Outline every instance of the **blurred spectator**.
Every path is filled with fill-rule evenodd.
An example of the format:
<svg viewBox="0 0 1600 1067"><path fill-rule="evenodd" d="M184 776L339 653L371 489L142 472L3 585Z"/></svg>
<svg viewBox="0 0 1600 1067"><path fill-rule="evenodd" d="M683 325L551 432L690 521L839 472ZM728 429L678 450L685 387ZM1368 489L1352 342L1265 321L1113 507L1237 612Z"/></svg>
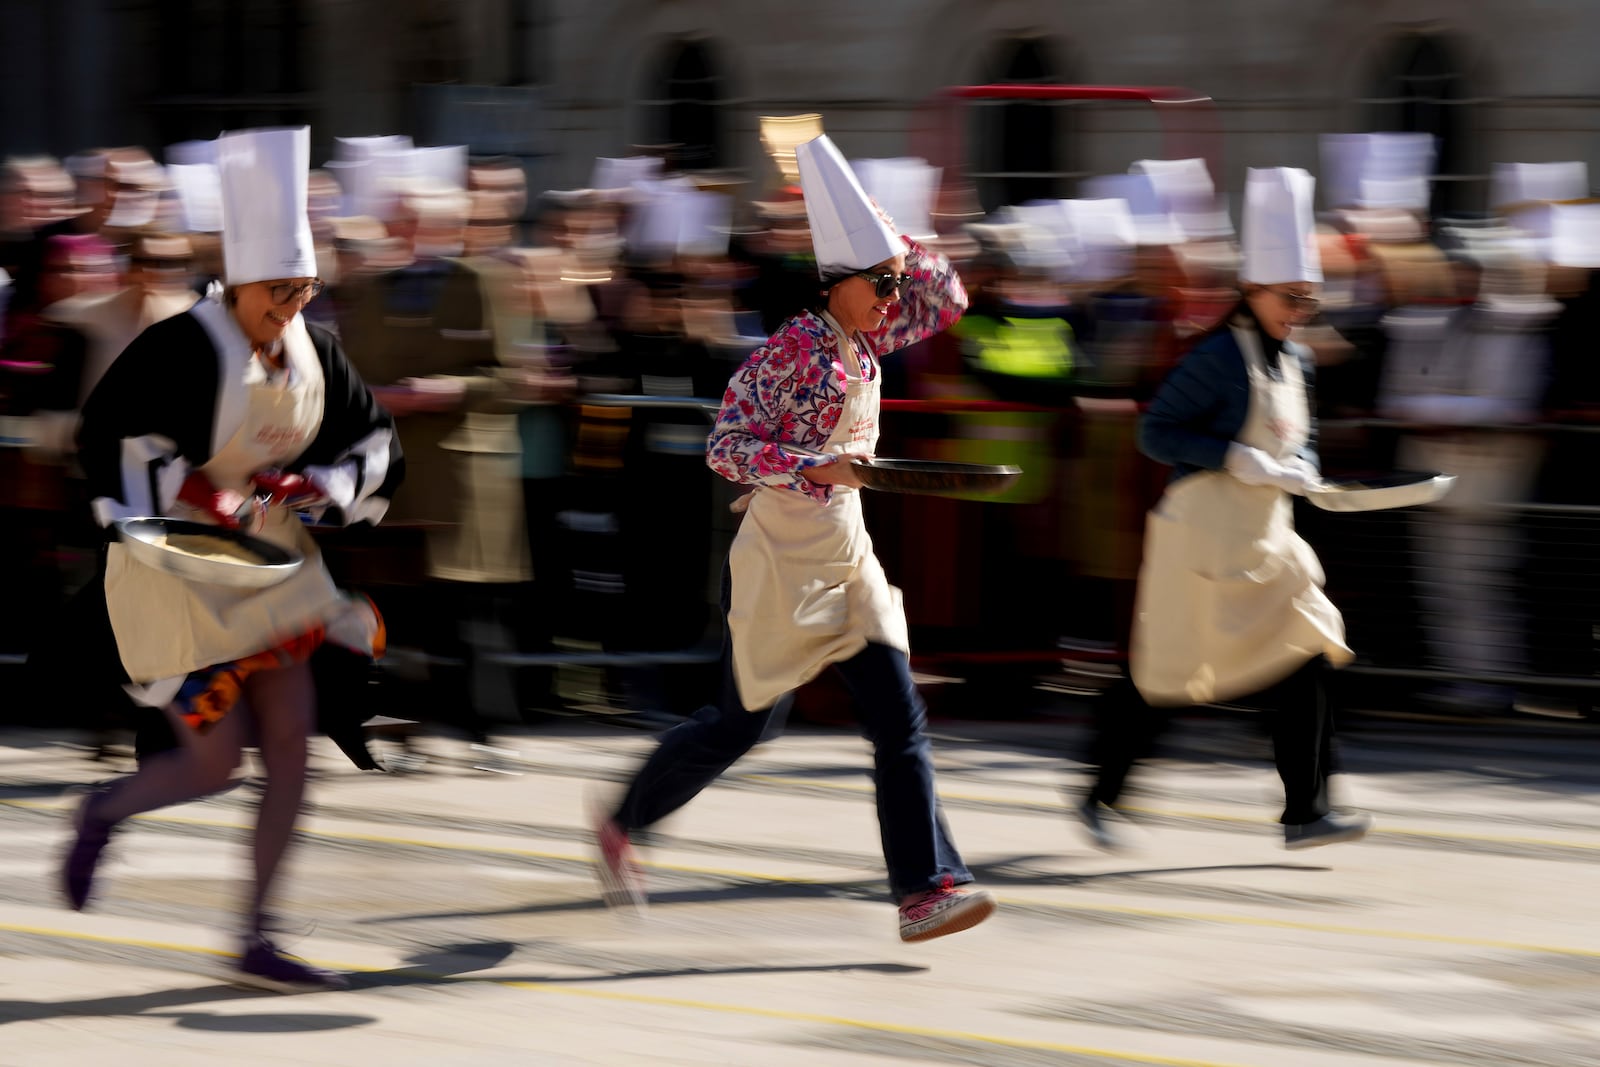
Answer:
<svg viewBox="0 0 1600 1067"><path fill-rule="evenodd" d="M1434 295L1434 259L1420 255L1404 260L1410 276L1398 282L1401 292L1426 294L1431 303L1410 303L1394 310L1384 321L1390 340L1383 371L1380 414L1420 425L1401 439L1396 457L1402 469L1449 472L1458 478L1452 492L1437 504L1410 512L1427 640L1437 664L1457 674L1514 674L1526 668L1526 623L1517 589L1525 552L1514 506L1529 500L1545 448L1543 436L1516 428L1537 418L1549 367L1548 330L1561 308L1544 293L1544 267L1522 257L1504 241L1479 239L1457 256L1466 308ZM1500 686L1465 684L1438 687L1431 696L1456 707L1488 712L1508 709L1514 694Z"/></svg>
<svg viewBox="0 0 1600 1067"><path fill-rule="evenodd" d="M42 313L47 320L79 330L87 338L87 348L75 386L69 391L64 388L41 425L39 443L43 449L61 456L73 452L77 413L106 370L136 336L149 326L190 309L196 298L192 286L193 248L183 235L151 233L136 237L119 287L104 287L99 284L80 288L78 294L53 304Z"/></svg>
<svg viewBox="0 0 1600 1067"><path fill-rule="evenodd" d="M350 359L379 401L395 415L407 454L407 479L386 516L386 525L407 524L422 531L426 544L426 582L408 590L390 589L391 604L383 606L397 645L412 645L428 652L429 704L420 713L452 722L476 741L487 741L486 727L477 710L467 668L472 661L463 628L485 586L524 581L527 575L514 431L508 432L505 383L493 373L498 361L493 317L478 274L461 262L469 204L465 190L426 177L408 183L387 226L393 240L379 241L364 269L342 281L339 327Z"/></svg>

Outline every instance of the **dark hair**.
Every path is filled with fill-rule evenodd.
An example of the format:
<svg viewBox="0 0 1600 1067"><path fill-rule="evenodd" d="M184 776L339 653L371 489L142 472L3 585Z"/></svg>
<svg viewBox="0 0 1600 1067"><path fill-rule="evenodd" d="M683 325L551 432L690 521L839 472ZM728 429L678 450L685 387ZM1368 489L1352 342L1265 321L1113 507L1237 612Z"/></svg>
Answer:
<svg viewBox="0 0 1600 1067"><path fill-rule="evenodd" d="M1185 351L1192 350L1208 342L1215 336L1231 329L1232 321L1241 314L1247 317L1254 326L1259 329L1259 322L1242 289L1239 298L1234 305L1206 330L1190 339L1185 347Z"/></svg>

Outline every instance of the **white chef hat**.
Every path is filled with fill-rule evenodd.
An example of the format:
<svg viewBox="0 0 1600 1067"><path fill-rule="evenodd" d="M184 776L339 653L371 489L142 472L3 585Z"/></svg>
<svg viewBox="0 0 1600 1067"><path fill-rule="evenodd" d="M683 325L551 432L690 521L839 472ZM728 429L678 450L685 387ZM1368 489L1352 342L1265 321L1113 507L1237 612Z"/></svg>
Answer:
<svg viewBox="0 0 1600 1067"><path fill-rule="evenodd" d="M1164 206L1152 176L1143 172L1090 177L1082 183L1081 190L1086 199L1124 201L1130 214L1136 243L1140 245L1170 245L1184 242L1185 235L1179 223Z"/></svg>
<svg viewBox="0 0 1600 1067"><path fill-rule="evenodd" d="M342 162L356 162L399 151L407 151L413 147L410 137L403 135L379 135L371 136L335 138L335 158Z"/></svg>
<svg viewBox="0 0 1600 1067"><path fill-rule="evenodd" d="M1072 279L1079 282L1098 283L1124 278L1134 272L1134 252L1138 242L1133 215L1126 200L1118 198L1063 200L1060 206L1071 227L1074 252Z"/></svg>
<svg viewBox="0 0 1600 1067"><path fill-rule="evenodd" d="M663 159L651 156L635 156L633 157L613 158L601 157L596 159L590 185L592 189L605 192L631 190L636 182L659 179L663 169Z"/></svg>
<svg viewBox="0 0 1600 1067"><path fill-rule="evenodd" d="M1293 282L1322 282L1322 274L1313 216L1314 178L1302 168L1249 168L1244 197L1240 280L1265 285Z"/></svg>
<svg viewBox="0 0 1600 1067"><path fill-rule="evenodd" d="M635 198L635 206L627 221L626 241L631 250L649 256L671 256L677 252L681 228L680 197L694 189L693 180L680 177L667 179L641 179L632 183L628 190Z"/></svg>
<svg viewBox="0 0 1600 1067"><path fill-rule="evenodd" d="M184 229L193 232L216 233L222 230L221 188L218 167L211 163L171 163L167 169L182 208Z"/></svg>
<svg viewBox="0 0 1600 1067"><path fill-rule="evenodd" d="M819 275L824 278L866 269L905 252L905 244L889 225L884 223L839 150L825 134L795 147L797 164Z"/></svg>
<svg viewBox="0 0 1600 1067"><path fill-rule="evenodd" d="M1554 204L1550 206L1549 262L1555 266L1585 268L1600 268L1600 203Z"/></svg>
<svg viewBox="0 0 1600 1067"><path fill-rule="evenodd" d="M1431 199L1430 179L1434 168L1435 140L1432 134L1404 132L1325 134L1321 140L1324 198L1330 208L1356 207L1391 208L1425 211Z"/></svg>
<svg viewBox="0 0 1600 1067"><path fill-rule="evenodd" d="M382 135L335 139L335 158L324 166L340 185L344 200L341 210L344 215L366 215L381 219L392 219L399 202L398 187L409 174L412 139L402 135Z"/></svg>
<svg viewBox="0 0 1600 1067"><path fill-rule="evenodd" d="M185 141L167 146L164 155L168 165L217 164L217 145L215 139Z"/></svg>
<svg viewBox="0 0 1600 1067"><path fill-rule="evenodd" d="M218 141L218 163L221 191L225 277L229 286L282 278L313 277L317 274L312 234L306 210L310 151L309 127L246 130L224 134Z"/></svg>
<svg viewBox="0 0 1600 1067"><path fill-rule="evenodd" d="M1396 208L1426 213L1432 198L1431 178L1434 171L1436 148L1434 135L1411 131L1407 133L1367 133L1359 173L1358 204L1370 208Z"/></svg>
<svg viewBox="0 0 1600 1067"><path fill-rule="evenodd" d="M1034 200L1023 204L1001 208L993 217L997 221L1020 228L1020 238L1011 242L1012 259L1020 265L1048 275L1056 281L1071 281L1077 253L1076 234L1072 219L1060 200Z"/></svg>
<svg viewBox="0 0 1600 1067"><path fill-rule="evenodd" d="M1587 165L1581 161L1546 163L1496 163L1493 170L1491 189L1491 207L1502 208L1514 205L1584 199L1590 195Z"/></svg>
<svg viewBox="0 0 1600 1067"><path fill-rule="evenodd" d="M468 164L468 151L466 146L456 145L414 148L406 154L408 179L431 191L464 190L467 184Z"/></svg>
<svg viewBox="0 0 1600 1067"><path fill-rule="evenodd" d="M1233 228L1227 210L1219 201L1206 162L1199 158L1172 160L1140 160L1130 165L1130 174L1147 176L1161 211L1175 221L1183 239L1200 239L1232 236Z"/></svg>
<svg viewBox="0 0 1600 1067"><path fill-rule="evenodd" d="M731 198L724 194L698 189L689 178L636 182L634 188L641 198L629 229L628 242L636 251L655 256L692 255L719 255L726 252L729 240L732 207Z"/></svg>
<svg viewBox="0 0 1600 1067"><path fill-rule="evenodd" d="M120 188L114 196L112 209L106 219L105 225L112 228L137 229L150 225L156 216L159 197L158 189L146 186Z"/></svg>
<svg viewBox="0 0 1600 1067"><path fill-rule="evenodd" d="M852 167L867 195L876 201L894 221L899 232L918 240L929 240L937 234L931 222L931 209L942 171L919 158L857 159Z"/></svg>
<svg viewBox="0 0 1600 1067"><path fill-rule="evenodd" d="M678 249L683 255L720 256L727 253L732 227L732 198L729 194L707 190L695 190L682 195L681 225Z"/></svg>

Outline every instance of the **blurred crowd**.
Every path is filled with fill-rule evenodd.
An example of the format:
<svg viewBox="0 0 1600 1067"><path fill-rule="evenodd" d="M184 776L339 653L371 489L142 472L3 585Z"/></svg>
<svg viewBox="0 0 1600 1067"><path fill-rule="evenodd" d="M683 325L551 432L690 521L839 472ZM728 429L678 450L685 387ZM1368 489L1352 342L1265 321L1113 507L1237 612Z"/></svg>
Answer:
<svg viewBox="0 0 1600 1067"><path fill-rule="evenodd" d="M792 172L795 119L763 125L779 181L759 187L728 174L673 173L662 154L598 160L587 189L529 191L520 163L392 137L343 138L309 183L309 212L325 291L304 314L336 330L353 364L398 420L409 473L382 530L318 532L340 580L373 592L391 622L392 674L413 678L411 714L445 719L482 738L496 700L517 716L561 707L557 650L715 650L716 589L731 494L704 466L705 433L730 373L782 320L813 302L817 282L806 215ZM1238 252L1226 201L1203 160L1134 162L1127 173L1085 180L1076 199L1026 202L983 213L972 187L917 160L860 160L856 172L898 227L956 262L973 300L964 321L886 367L886 454L1022 465L1021 485L992 506L924 498L873 501L880 553L905 592L912 626L986 644L1054 648L1064 637L1114 647L1124 638L1144 514L1164 479L1132 446L1137 407L1192 340L1233 308ZM1581 162L1496 167L1489 211L1467 219L1429 216L1433 144L1422 134L1327 137L1321 183L1322 312L1302 338L1316 350L1324 471L1444 470L1460 480L1443 504L1406 516L1400 552L1427 635L1419 657L1442 670L1484 677L1452 695L1488 706L1509 699L1505 676L1555 667L1533 655L1529 617L1543 610L1518 591L1529 553L1519 507L1595 505L1588 429L1599 421L1600 213ZM39 625L92 571L97 542L73 459L76 412L110 363L144 327L187 309L220 274L219 195L210 142L170 146L162 164L137 147L5 161L0 196L0 579L13 594L0 622L0 652L26 653ZM493 699L492 652L533 654ZM1591 600L1558 609L1592 622Z"/></svg>

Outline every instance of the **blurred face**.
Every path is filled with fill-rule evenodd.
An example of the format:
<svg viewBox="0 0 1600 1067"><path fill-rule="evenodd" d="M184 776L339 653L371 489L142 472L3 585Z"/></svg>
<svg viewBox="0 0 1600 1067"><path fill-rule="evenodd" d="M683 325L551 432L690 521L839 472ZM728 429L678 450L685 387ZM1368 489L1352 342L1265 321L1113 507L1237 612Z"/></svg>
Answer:
<svg viewBox="0 0 1600 1067"><path fill-rule="evenodd" d="M833 284L827 295L827 309L846 331L870 333L882 328L903 291L906 257L901 254Z"/></svg>
<svg viewBox="0 0 1600 1067"><path fill-rule="evenodd" d="M1319 304L1317 289L1312 283L1298 282L1252 288L1246 296L1252 310L1268 336L1280 341L1288 338L1293 329L1307 324L1316 314Z"/></svg>
<svg viewBox="0 0 1600 1067"><path fill-rule="evenodd" d="M259 346L270 345L280 340L289 323L320 290L321 283L318 279L304 277L247 283L234 288L234 315L240 326L252 343Z"/></svg>
<svg viewBox="0 0 1600 1067"><path fill-rule="evenodd" d="M39 294L41 306L46 306L79 294L113 291L117 285L116 267L110 256L102 252L73 251L69 253L57 253L48 260L39 280Z"/></svg>
<svg viewBox="0 0 1600 1067"><path fill-rule="evenodd" d="M151 293L187 289L192 281L191 268L187 260L152 257L135 256L130 263L126 278L127 284L147 295Z"/></svg>

